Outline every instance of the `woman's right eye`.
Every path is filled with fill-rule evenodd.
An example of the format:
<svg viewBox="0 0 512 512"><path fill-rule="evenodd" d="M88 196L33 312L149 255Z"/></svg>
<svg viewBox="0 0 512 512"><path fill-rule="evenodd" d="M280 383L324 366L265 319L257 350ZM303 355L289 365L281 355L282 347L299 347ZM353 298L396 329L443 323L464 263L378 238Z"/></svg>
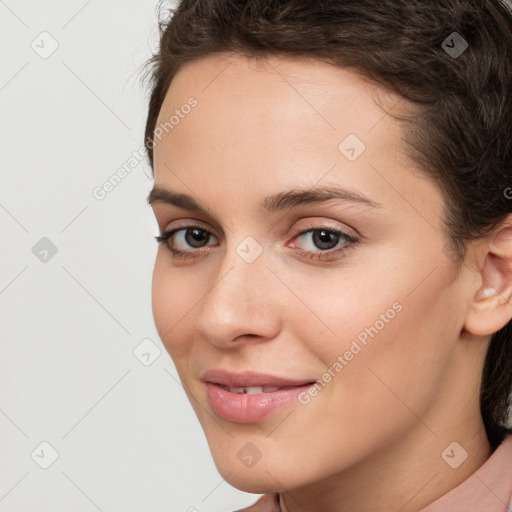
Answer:
<svg viewBox="0 0 512 512"><path fill-rule="evenodd" d="M198 249L205 247L204 242L208 243L211 238L215 238L211 233L203 228L196 226L191 226L189 227L179 228L162 233L155 237L156 241L165 245L174 256L186 258L187 257L194 257L205 251L191 250L187 250L186 246L192 247Z"/></svg>

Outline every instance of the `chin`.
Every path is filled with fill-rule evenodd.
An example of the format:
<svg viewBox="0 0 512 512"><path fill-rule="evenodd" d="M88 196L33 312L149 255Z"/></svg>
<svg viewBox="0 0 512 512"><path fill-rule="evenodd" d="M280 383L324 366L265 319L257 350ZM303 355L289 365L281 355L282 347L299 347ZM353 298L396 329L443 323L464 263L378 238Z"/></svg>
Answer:
<svg viewBox="0 0 512 512"><path fill-rule="evenodd" d="M264 464L263 460L257 461L253 466L246 467L236 456L227 458L226 453L222 454L217 454L213 453L213 459L216 467L221 476L232 486L244 492L259 494L282 491L280 476L278 472L280 466L272 464Z"/></svg>
<svg viewBox="0 0 512 512"><path fill-rule="evenodd" d="M283 490L282 486L278 484L276 480L269 475L253 475L250 470L244 474L240 474L233 470L231 474L222 475L226 482L227 482L233 487L244 492L258 494L264 494L278 492ZM276 477L279 481L279 476Z"/></svg>

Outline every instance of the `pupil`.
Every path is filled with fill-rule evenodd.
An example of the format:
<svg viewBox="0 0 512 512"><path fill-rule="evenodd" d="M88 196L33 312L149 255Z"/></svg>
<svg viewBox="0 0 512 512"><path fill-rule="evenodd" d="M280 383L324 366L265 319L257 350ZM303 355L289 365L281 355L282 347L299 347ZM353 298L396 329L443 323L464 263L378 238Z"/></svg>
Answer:
<svg viewBox="0 0 512 512"><path fill-rule="evenodd" d="M204 230L196 228L191 229L187 229L185 237L187 243L194 247L201 247L202 242L208 241L208 236L205 236Z"/></svg>
<svg viewBox="0 0 512 512"><path fill-rule="evenodd" d="M326 230L320 230L314 232L313 239L314 242L317 247L323 249L330 249L336 246L337 240L336 240L339 235L335 233L330 232Z"/></svg>

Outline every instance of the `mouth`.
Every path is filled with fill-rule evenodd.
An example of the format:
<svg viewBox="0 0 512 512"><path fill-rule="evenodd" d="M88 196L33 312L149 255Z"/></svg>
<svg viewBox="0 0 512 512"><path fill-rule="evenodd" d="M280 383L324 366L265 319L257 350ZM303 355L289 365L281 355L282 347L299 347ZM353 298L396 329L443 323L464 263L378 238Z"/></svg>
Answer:
<svg viewBox="0 0 512 512"><path fill-rule="evenodd" d="M309 379L292 379L254 372L234 373L223 370L210 370L201 375L201 380L205 383L207 399L215 414L226 420L237 423L257 423L284 406L298 402L297 397L308 389L318 381Z"/></svg>
<svg viewBox="0 0 512 512"><path fill-rule="evenodd" d="M282 387L270 385L258 386L254 386L236 387L219 384L215 384L228 391L231 393L240 394L251 394L272 393L283 390L295 389L303 386L282 386ZM314 384L314 381L306 384L308 386Z"/></svg>
<svg viewBox="0 0 512 512"><path fill-rule="evenodd" d="M278 376L266 373L259 373L248 371L236 373L221 369L214 369L204 372L201 376L201 380L207 382L231 388L242 388L246 389L255 388L262 388L260 392L272 392L281 389L302 386L316 382L316 379L296 379ZM237 393L242 391L233 391ZM263 388L267 389L266 391Z"/></svg>

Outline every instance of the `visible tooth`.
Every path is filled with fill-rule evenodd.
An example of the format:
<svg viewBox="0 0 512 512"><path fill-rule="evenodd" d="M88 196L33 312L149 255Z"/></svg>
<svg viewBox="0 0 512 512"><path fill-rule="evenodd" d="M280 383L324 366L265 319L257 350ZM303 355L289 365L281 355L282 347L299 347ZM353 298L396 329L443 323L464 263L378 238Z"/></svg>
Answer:
<svg viewBox="0 0 512 512"><path fill-rule="evenodd" d="M262 393L262 387L260 386L251 386L245 388L245 393L248 394L257 394Z"/></svg>
<svg viewBox="0 0 512 512"><path fill-rule="evenodd" d="M254 386L240 387L222 386L227 390L233 393L242 394L242 393L251 394L268 393L277 391L283 388L276 386L272 386L266 385L268 386Z"/></svg>

